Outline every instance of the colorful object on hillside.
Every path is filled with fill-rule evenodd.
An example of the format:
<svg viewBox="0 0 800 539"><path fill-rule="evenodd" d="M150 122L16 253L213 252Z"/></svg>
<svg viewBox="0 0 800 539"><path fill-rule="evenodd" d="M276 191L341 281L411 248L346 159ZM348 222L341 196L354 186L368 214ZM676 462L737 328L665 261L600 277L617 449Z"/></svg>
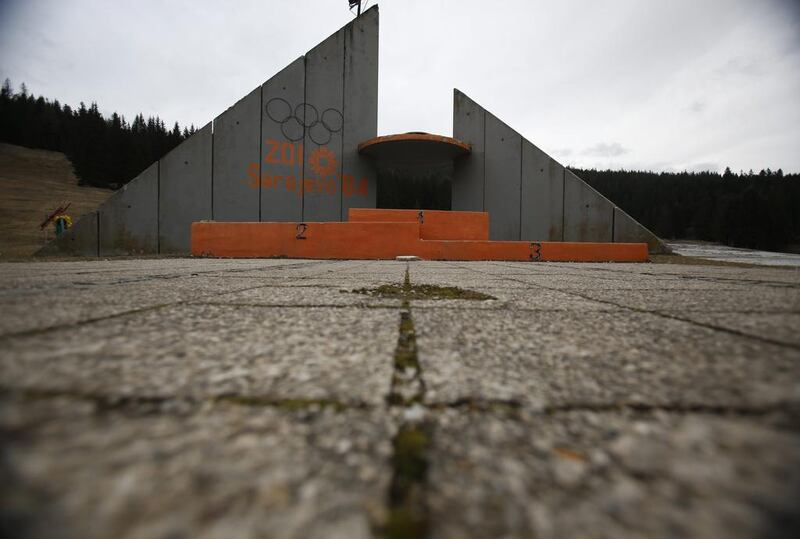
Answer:
<svg viewBox="0 0 800 539"><path fill-rule="evenodd" d="M40 230L44 230L51 222L54 222L57 217L62 215L71 206L71 202L62 202L59 206L48 215L40 225ZM70 227L71 225L71 218L70 220Z"/></svg>
<svg viewBox="0 0 800 539"><path fill-rule="evenodd" d="M55 225L56 236L60 236L64 232L72 227L73 222L70 216L66 214L61 214L56 216L53 220Z"/></svg>

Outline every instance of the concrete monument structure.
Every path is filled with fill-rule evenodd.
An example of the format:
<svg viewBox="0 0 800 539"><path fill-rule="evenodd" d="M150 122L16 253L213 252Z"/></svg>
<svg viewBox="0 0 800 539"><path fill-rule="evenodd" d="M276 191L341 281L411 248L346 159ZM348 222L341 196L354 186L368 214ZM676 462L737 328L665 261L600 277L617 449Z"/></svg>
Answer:
<svg viewBox="0 0 800 539"><path fill-rule="evenodd" d="M377 164L370 152L359 152L359 146L377 136L378 48L379 11L376 5L283 69L128 183L96 211L82 217L74 227L42 249L39 253L102 256L146 254L190 254L192 223L203 221L232 222L346 222L350 208L376 208ZM489 212L491 240L647 243L652 252L661 248L659 239L572 173L457 89L454 100L454 137L470 152L456 157L452 188L452 210Z"/></svg>

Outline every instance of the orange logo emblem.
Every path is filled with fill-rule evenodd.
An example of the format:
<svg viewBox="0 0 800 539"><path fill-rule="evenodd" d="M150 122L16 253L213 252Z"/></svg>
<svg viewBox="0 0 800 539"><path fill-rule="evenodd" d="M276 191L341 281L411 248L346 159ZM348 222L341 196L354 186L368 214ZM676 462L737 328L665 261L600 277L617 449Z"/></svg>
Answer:
<svg viewBox="0 0 800 539"><path fill-rule="evenodd" d="M337 161L335 155L327 147L323 146L313 151L309 157L309 163L312 169L319 177L323 178L331 175L336 172Z"/></svg>

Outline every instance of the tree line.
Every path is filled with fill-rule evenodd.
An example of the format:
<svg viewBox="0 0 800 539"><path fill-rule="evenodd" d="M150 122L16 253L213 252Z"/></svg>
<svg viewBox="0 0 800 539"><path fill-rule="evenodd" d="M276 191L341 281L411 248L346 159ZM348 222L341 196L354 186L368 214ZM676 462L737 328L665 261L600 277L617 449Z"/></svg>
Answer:
<svg viewBox="0 0 800 539"><path fill-rule="evenodd" d="M667 239L697 239L750 248L779 249L800 247L800 175L767 170L733 173L728 167L723 174L712 172L662 172L571 169L579 176L660 237ZM81 102L77 109L30 93L23 83L16 93L7 78L0 91L0 142L63 152L70 159L81 182L98 187L120 187L195 132L194 125L181 129L177 121L170 130L158 116L146 118L140 113L129 124L125 117L113 112L107 119L100 113L96 102L88 106ZM436 201L435 206L450 204L447 182L417 187L415 196ZM421 204L397 190L398 182L390 181L395 189L378 196L385 202Z"/></svg>
<svg viewBox="0 0 800 539"><path fill-rule="evenodd" d="M783 174L782 169L733 173L729 168L722 174L711 172L663 172L572 169L575 173L657 235L666 239L693 239L717 242L733 246L772 250L791 248L795 251L800 245L800 174Z"/></svg>
<svg viewBox="0 0 800 539"><path fill-rule="evenodd" d="M82 101L76 110L58 101L34 96L23 83L18 91L14 91L8 78L0 90L0 141L27 147L63 152L70 160L81 183L104 188L116 188L126 183L181 142L196 131L194 125L181 129L177 121L170 130L158 116L145 118L141 113L136 115L131 123L115 112L105 118L93 101L88 107Z"/></svg>

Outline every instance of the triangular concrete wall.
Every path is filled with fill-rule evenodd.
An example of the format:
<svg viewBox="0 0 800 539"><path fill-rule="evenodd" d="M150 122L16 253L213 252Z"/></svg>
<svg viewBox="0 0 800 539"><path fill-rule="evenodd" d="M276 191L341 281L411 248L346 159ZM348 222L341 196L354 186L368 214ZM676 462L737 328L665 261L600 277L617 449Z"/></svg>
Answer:
<svg viewBox="0 0 800 539"><path fill-rule="evenodd" d="M602 242L647 242L650 252L663 252L666 248L661 240L578 177L466 95L456 89L454 93L453 137L472 145L472 154L457 160L452 191L452 209L463 211L487 211L490 216L490 238L495 240Z"/></svg>
<svg viewBox="0 0 800 539"><path fill-rule="evenodd" d="M252 221L345 220L350 207L375 207L376 175L370 160L357 154L358 143L377 135L378 53L379 11L375 5L257 88L119 190L95 212L82 217L70 231L41 249L39 254L63 254L93 256L157 253L188 254L190 250L190 226L195 220Z"/></svg>

